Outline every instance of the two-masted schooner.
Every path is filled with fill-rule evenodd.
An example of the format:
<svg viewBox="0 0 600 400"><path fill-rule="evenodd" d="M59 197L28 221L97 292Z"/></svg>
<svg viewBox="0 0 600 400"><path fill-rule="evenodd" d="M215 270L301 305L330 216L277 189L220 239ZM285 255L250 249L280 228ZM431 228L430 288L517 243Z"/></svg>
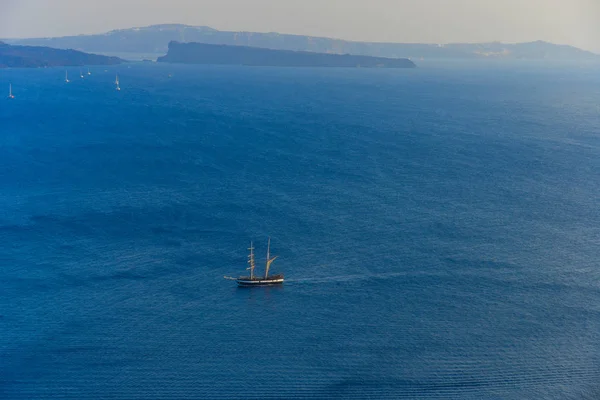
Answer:
<svg viewBox="0 0 600 400"><path fill-rule="evenodd" d="M237 278L225 276L224 279L235 280L239 286L249 287L254 286L258 286L279 285L284 283L284 275L282 274L273 275L269 276L269 270L272 263L278 256L271 257L270 252L270 237L268 243L266 261L265 272L264 276L258 276L254 274L255 266L254 250L253 243L250 243L248 261L249 266L246 270L250 270L250 276L241 276Z"/></svg>

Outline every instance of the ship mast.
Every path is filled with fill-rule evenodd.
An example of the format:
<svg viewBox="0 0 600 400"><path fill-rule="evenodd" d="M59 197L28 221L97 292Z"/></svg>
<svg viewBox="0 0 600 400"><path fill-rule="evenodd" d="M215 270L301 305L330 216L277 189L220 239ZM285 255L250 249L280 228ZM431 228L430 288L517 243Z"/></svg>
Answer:
<svg viewBox="0 0 600 400"><path fill-rule="evenodd" d="M251 245L249 249L247 250L250 250L250 253L248 257L248 264L251 266L248 268L250 271L250 276L252 280L254 276L253 273L255 267L255 263L253 250L254 250L252 241L251 240Z"/></svg>
<svg viewBox="0 0 600 400"><path fill-rule="evenodd" d="M265 278L266 279L268 278L268 274L271 263L279 256L276 256L272 258L270 258L270 238L269 236L268 243L267 254L266 259Z"/></svg>

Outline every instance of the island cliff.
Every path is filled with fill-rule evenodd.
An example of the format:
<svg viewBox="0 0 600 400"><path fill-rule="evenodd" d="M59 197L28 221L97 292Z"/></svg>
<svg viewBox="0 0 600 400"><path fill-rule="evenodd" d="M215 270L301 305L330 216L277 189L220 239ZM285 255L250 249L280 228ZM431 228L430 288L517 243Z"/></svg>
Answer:
<svg viewBox="0 0 600 400"><path fill-rule="evenodd" d="M27 67L31 68L40 67L69 66L98 65L107 65L118 64L123 61L118 58L86 53L74 50L64 50L45 47L33 46L15 46L0 42L0 68L14 67L17 68Z"/></svg>
<svg viewBox="0 0 600 400"><path fill-rule="evenodd" d="M188 43L170 42L167 55L158 58L157 62L176 63L263 66L298 67L355 67L378 68L413 68L417 66L407 58L387 58L352 55L345 55L269 49L243 46L217 45L201 43Z"/></svg>

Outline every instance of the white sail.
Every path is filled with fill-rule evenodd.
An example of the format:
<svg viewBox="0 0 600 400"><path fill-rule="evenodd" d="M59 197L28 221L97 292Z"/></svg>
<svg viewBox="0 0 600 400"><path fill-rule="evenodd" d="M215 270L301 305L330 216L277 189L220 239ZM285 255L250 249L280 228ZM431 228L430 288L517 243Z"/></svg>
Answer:
<svg viewBox="0 0 600 400"><path fill-rule="evenodd" d="M250 271L250 276L252 280L254 276L254 270L255 266L254 255L253 250L254 250L252 241L250 247L248 250L250 250L250 253L248 257L249 258L248 263L251 266L248 268Z"/></svg>
<svg viewBox="0 0 600 400"><path fill-rule="evenodd" d="M268 278L268 274L271 263L279 256L276 256L272 258L270 258L270 238L269 236L268 243L267 253L266 260L265 275L265 279Z"/></svg>

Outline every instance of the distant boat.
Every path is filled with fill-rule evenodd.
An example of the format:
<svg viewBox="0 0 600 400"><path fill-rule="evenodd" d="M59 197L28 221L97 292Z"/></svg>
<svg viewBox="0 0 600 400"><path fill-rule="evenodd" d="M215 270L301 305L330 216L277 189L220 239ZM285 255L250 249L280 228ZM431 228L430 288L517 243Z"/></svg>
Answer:
<svg viewBox="0 0 600 400"><path fill-rule="evenodd" d="M266 260L265 275L260 277L255 276L254 271L255 267L254 250L253 243L250 244L248 260L249 267L246 269L250 270L250 276L241 276L237 278L225 276L224 278L230 280L235 280L239 286L249 287L256 286L262 286L279 285L284 282L284 275L282 274L273 275L269 276L269 270L271 263L279 256L271 257L270 254L270 239L269 237Z"/></svg>
<svg viewBox="0 0 600 400"><path fill-rule="evenodd" d="M84 78L84 76L82 72L82 70L80 70L80 78Z"/></svg>
<svg viewBox="0 0 600 400"><path fill-rule="evenodd" d="M90 69L88 68L87 74L88 76L91 75Z"/></svg>
<svg viewBox="0 0 600 400"><path fill-rule="evenodd" d="M119 79L117 74L116 77L115 81L116 89L118 91L120 91L121 90L119 84Z"/></svg>
<svg viewBox="0 0 600 400"><path fill-rule="evenodd" d="M68 78L68 71L65 71L65 82L68 83L70 82Z"/></svg>
<svg viewBox="0 0 600 400"><path fill-rule="evenodd" d="M9 84L9 93L8 98L10 99L14 99L15 97L12 93L12 84Z"/></svg>

